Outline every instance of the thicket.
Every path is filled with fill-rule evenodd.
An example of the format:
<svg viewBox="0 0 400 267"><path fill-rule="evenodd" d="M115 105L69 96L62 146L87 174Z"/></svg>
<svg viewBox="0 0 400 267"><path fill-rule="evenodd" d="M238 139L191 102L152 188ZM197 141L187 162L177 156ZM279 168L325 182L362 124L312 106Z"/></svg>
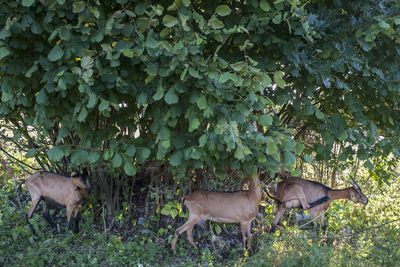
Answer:
<svg viewBox="0 0 400 267"><path fill-rule="evenodd" d="M30 171L41 169L67 174L76 169L87 168L95 188L90 201L89 216L96 225L104 225L106 232L116 228L122 230L146 223L151 217L156 224L163 225L161 232L173 231L164 226L178 223L185 214L180 203L181 196L198 188L213 190L234 190L244 174L254 172L256 166L272 176L282 168L335 187L348 172L358 175L362 166L370 170L369 182L375 181L380 185L391 182L392 170L399 156L400 52L399 38L400 10L398 1L300 1L295 0L205 1L150 1L120 0L114 1L10 0L0 2L0 158L10 166L18 166Z"/></svg>

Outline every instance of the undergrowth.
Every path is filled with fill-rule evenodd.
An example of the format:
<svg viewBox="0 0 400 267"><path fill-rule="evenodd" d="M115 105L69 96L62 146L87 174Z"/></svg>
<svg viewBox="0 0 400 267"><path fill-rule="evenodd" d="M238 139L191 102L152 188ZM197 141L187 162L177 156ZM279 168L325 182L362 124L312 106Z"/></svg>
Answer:
<svg viewBox="0 0 400 267"><path fill-rule="evenodd" d="M66 233L65 210L56 216L60 231L53 231L39 213L40 207L31 220L38 234L35 238L25 222L24 214L29 205L29 201L19 202L16 197L14 185L11 181L0 186L0 266L125 266L301 266L395 266L400 264L400 221L396 221L400 213L400 194L395 183L379 187L375 184L366 185L364 190L370 201L367 206L356 205L348 201L334 201L326 217L328 228L324 238L313 232L311 224L304 226L304 221L296 225L293 218L294 211L281 218L283 224L275 234L267 233L267 228L273 217L270 212L275 210L268 204L262 208L265 213L265 218L258 218L253 224L253 247L254 251L252 255L242 249L239 227L235 225L226 225L222 229L214 223L207 223L205 228L195 226L194 239L199 245L199 251L195 251L189 244L185 235L180 236L177 246L178 255L173 256L169 249L174 230L187 219L176 217L174 225L163 225L160 214L147 219L146 223L129 227L117 228L105 234L102 224L93 222L91 209L84 209L80 234ZM25 191L23 197L28 197Z"/></svg>

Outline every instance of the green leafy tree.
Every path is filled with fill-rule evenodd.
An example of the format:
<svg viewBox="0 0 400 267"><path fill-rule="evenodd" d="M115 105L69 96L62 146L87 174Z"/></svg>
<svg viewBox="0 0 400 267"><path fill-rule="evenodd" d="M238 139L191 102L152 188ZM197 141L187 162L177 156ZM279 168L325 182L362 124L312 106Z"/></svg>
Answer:
<svg viewBox="0 0 400 267"><path fill-rule="evenodd" d="M145 163L157 161L168 164L171 171L181 177L189 170L203 168L222 175L227 167L249 173L256 163L273 173L283 166L290 171L299 155L310 155L319 160L332 160L332 146L336 143L343 145L338 161L352 160L354 156L365 161L371 156L392 153L399 157L399 26L400 22L399 5L396 1L185 1L105 1L23 0L3 2L0 6L0 67L2 134L3 142L13 142L30 157L35 157L44 167L57 165L59 170L82 165L99 166L105 170L119 170L132 177ZM372 167L371 161L366 161L367 167Z"/></svg>

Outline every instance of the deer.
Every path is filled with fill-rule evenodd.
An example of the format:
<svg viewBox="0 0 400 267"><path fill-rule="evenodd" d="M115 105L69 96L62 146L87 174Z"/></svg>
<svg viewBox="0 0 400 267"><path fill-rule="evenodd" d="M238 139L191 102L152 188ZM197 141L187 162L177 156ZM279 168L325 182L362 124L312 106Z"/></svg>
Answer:
<svg viewBox="0 0 400 267"><path fill-rule="evenodd" d="M22 184L25 184L30 194L31 200L31 204L26 214L26 221L34 235L36 234L31 223L28 222L40 201L44 200L42 213L47 222L54 228L57 228L49 213L49 209L64 207L66 208L67 216L67 229L71 231L72 225L71 215L74 214L75 220L74 233L78 233L80 216L79 211L88 199L88 195L91 188L89 181L83 178L75 172L71 173L71 178L57 174L41 171L37 171L19 184L18 189L20 191Z"/></svg>
<svg viewBox="0 0 400 267"><path fill-rule="evenodd" d="M318 228L317 216L321 216L321 226L324 232L326 230L325 213L329 208L332 201L339 199L347 199L357 203L368 204L368 199L361 190L355 179L351 176L352 181L346 181L353 186L343 189L333 189L315 181L307 180L297 177L291 176L278 183L277 189L275 194L273 197L266 189L266 192L269 197L277 202L277 213L271 225L271 232L274 232L280 219L284 213L286 209L301 208L305 210L309 210L310 216L314 223L314 229Z"/></svg>
<svg viewBox="0 0 400 267"><path fill-rule="evenodd" d="M192 229L197 223L208 220L220 223L240 223L243 241L243 248L246 248L246 241L248 250L252 253L251 241L252 243L251 224L257 215L259 210L259 205L262 195L259 180L259 172L256 179L246 176L246 180L249 181L249 190L242 190L234 192L211 192L199 190L183 197L184 205L188 208L189 214L188 220L180 227L176 230L172 242L171 248L174 255L176 254L176 245L179 235L186 232L189 243L197 250L197 245L193 242Z"/></svg>

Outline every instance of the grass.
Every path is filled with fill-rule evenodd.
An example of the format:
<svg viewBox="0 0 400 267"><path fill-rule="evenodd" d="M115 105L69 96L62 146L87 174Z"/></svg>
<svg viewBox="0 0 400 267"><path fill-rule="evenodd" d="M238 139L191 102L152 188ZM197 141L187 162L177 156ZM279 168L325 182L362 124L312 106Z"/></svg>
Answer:
<svg viewBox="0 0 400 267"><path fill-rule="evenodd" d="M231 234L238 231L237 225L226 225L228 234L223 231L215 236L220 242L211 243L210 225L217 229L214 224L207 224L206 231L195 226L194 239L199 245L199 252L191 248L184 234L180 237L177 246L178 255L174 257L170 251L170 244L173 232L185 219L175 220L175 225L164 225L160 222L154 223L152 218L146 218L147 222L142 225L130 226L124 225L105 235L101 225L93 221L93 214L88 210L84 213L80 234L65 233L65 211L57 215L61 230L59 234L54 232L39 214L35 214L31 221L38 233L36 239L25 224L24 213L29 203L23 201L24 211L20 211L12 183L5 183L0 188L0 266L47 266L52 265L77 266L240 266L400 266L400 221L390 221L399 219L400 207L398 184L386 185L379 187L371 182L370 187L365 189L370 201L367 207L343 201L334 202L326 217L328 225L327 234L328 238L317 238L314 232L298 228L288 216L281 221L287 224L274 234L267 233L266 228L272 218L270 204L265 207L266 217L257 220L253 225L253 232L257 233L253 241L254 254L250 255L241 248L241 234Z"/></svg>

